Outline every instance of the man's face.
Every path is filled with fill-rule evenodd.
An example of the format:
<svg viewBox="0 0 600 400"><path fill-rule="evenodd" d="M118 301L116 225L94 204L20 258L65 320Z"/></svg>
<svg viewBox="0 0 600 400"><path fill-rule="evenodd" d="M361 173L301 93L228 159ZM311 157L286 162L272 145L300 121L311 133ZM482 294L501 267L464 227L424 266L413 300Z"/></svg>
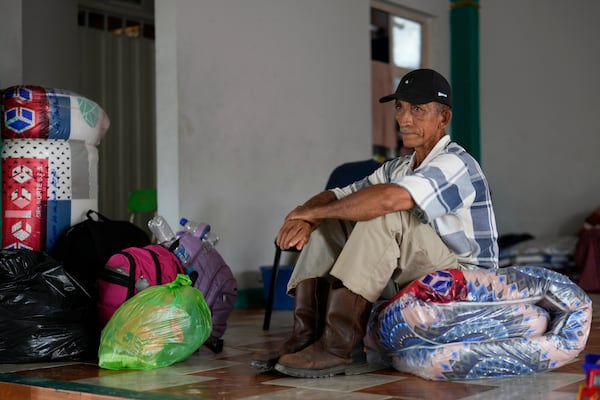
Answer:
<svg viewBox="0 0 600 400"><path fill-rule="evenodd" d="M400 100L396 100L395 104L396 108L396 119L400 127L400 131L404 146L414 148L417 150L422 149L428 151L432 149L433 147L445 133L444 129L448 124L451 117L451 113L450 109L438 103L434 102L423 104L413 104Z"/></svg>

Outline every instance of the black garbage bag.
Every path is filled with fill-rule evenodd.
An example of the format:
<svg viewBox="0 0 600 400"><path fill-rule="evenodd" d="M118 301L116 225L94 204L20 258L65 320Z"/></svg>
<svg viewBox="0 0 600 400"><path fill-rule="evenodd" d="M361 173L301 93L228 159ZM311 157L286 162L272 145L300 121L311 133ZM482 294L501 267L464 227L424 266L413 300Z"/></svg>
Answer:
<svg viewBox="0 0 600 400"><path fill-rule="evenodd" d="M23 249L1 249L0 254L0 363L15 363L86 359L96 352L98 340L94 325L95 317L92 299L79 282L66 273L61 264L45 253Z"/></svg>

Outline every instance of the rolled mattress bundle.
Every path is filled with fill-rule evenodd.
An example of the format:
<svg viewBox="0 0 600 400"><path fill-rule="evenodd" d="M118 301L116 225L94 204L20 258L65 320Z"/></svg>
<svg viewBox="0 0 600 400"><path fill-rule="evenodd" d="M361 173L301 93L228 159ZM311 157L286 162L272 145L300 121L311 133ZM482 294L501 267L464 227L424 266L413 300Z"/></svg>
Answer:
<svg viewBox="0 0 600 400"><path fill-rule="evenodd" d="M397 370L433 380L466 380L486 378L500 378L540 373L557 368L573 360L584 348L590 333L592 318L592 301L582 289L561 273L537 266L512 266L494 270L445 270L432 273L410 283L391 300L377 304L372 312L365 342L368 360L375 363L392 365Z"/></svg>
<svg viewBox="0 0 600 400"><path fill-rule="evenodd" d="M2 118L1 123L3 143L2 148L2 248L26 248L34 250L49 251L63 231L83 218L87 209L98 209L98 145L110 124L108 117L102 108L90 100L70 92L33 86L13 86L2 91Z"/></svg>

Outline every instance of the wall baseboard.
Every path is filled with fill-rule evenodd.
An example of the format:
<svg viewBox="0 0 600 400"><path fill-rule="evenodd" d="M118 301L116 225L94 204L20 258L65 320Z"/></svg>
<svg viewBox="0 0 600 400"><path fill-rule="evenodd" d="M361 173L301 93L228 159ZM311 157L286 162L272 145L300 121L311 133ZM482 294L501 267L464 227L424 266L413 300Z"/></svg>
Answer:
<svg viewBox="0 0 600 400"><path fill-rule="evenodd" d="M248 288L246 289L238 289L236 299L235 308L238 309L261 308L265 307L264 291L263 288Z"/></svg>

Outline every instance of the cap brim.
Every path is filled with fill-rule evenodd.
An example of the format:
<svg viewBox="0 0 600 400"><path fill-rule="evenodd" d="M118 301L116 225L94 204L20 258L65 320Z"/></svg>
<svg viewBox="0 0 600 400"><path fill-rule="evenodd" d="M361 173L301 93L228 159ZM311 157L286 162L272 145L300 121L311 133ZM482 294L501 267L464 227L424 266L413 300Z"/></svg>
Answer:
<svg viewBox="0 0 600 400"><path fill-rule="evenodd" d="M385 103L396 99L396 95L394 94L390 94L392 95L388 95L379 99L379 103Z"/></svg>
<svg viewBox="0 0 600 400"><path fill-rule="evenodd" d="M432 102L438 102L442 104L450 105L447 101L443 101L443 99L438 99L429 97L425 97L414 94L407 93L401 94L395 93L390 95L383 97L379 99L379 103L385 103L394 100L402 100L408 102L412 104L426 104Z"/></svg>

